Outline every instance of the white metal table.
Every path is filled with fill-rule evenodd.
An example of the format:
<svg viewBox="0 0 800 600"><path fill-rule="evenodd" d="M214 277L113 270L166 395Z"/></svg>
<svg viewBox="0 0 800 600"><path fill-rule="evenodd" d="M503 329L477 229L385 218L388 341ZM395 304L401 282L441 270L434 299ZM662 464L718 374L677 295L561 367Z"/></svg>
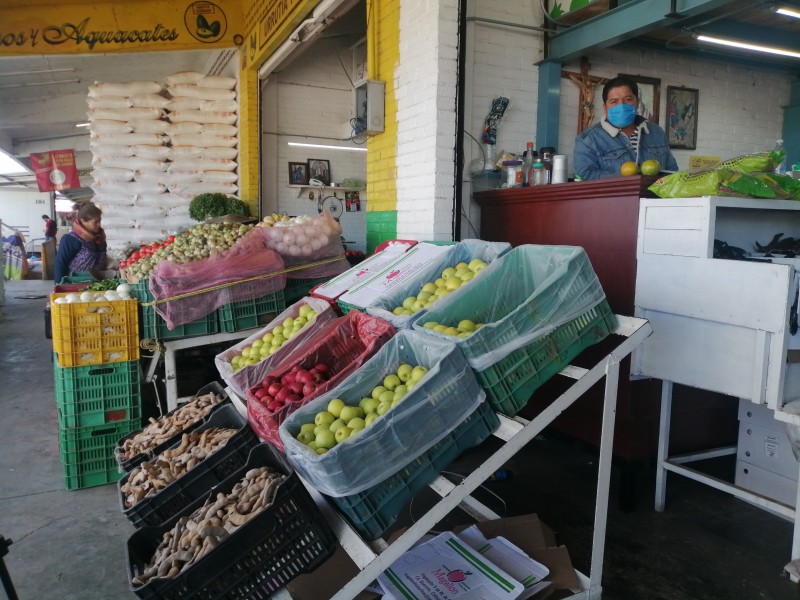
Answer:
<svg viewBox="0 0 800 600"><path fill-rule="evenodd" d="M605 376L605 388L591 562L589 577L577 572L581 587L570 597L590 600L600 598L604 550L619 371L619 363L644 341L652 330L646 320L617 315L618 327L613 333L624 338L612 351L590 369L569 365L558 374L573 379L574 383L532 421L498 415L502 424L493 434L506 442L458 485L440 476L429 485L442 498L390 545L382 538L369 543L365 542L319 492L305 484L321 510L331 524L340 544L361 570L331 600L351 600L458 505L478 521L496 519L501 517L469 495L577 400L594 384ZM283 590L275 598L292 598L287 591Z"/></svg>

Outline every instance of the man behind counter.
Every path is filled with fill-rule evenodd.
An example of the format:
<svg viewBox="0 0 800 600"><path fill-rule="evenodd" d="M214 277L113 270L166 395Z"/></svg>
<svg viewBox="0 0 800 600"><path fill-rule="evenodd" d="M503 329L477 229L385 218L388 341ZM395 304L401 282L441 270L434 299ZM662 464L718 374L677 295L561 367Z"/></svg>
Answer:
<svg viewBox="0 0 800 600"><path fill-rule="evenodd" d="M632 161L639 165L648 160L657 160L662 171L678 171L678 165L669 148L666 134L662 128L636 114L638 103L638 87L636 83L624 77L618 77L608 81L603 88L602 95L605 118L579 134L576 139L574 155L575 174L585 180L596 179L620 175L620 168L624 162Z"/></svg>

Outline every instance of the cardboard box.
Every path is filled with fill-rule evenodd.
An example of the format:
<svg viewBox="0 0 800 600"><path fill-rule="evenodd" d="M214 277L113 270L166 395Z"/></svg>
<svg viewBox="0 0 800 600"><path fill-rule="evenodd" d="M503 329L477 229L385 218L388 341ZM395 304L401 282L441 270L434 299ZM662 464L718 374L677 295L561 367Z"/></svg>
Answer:
<svg viewBox="0 0 800 600"><path fill-rule="evenodd" d="M557 545L552 530L538 518L537 514L530 514L477 523L478 529L488 538L502 536L518 547L532 558L546 566L550 572L546 580L552 582L550 587L534 597L535 600L549 595L549 591L566 590L580 590L580 583L573 568L566 546ZM332 597L360 571L344 550L338 547L333 556L312 573L299 576L286 586L296 600L317 600ZM363 592L357 596L355 600L376 600L381 597L371 592ZM388 539L390 543L399 537L405 530L399 530ZM455 528L456 532L465 530L470 524Z"/></svg>

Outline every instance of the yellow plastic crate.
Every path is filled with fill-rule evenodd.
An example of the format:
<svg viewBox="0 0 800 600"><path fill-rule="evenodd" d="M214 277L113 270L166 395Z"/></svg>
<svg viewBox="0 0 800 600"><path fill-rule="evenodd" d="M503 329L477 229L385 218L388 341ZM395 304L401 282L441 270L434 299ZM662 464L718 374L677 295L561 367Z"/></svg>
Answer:
<svg viewBox="0 0 800 600"><path fill-rule="evenodd" d="M138 302L134 300L102 301L58 304L54 301L60 297L64 297L68 293L55 293L50 296L53 347L58 356L59 366L69 367L135 360L139 360Z"/></svg>

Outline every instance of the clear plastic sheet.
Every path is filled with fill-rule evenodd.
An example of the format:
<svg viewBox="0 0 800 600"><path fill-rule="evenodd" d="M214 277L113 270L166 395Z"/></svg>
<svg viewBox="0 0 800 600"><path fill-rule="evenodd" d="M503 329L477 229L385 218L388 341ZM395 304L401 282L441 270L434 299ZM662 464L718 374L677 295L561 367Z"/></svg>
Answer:
<svg viewBox="0 0 800 600"><path fill-rule="evenodd" d="M485 400L485 393L479 386L464 358L453 343L407 330L398 333L358 370L335 387L290 415L279 428L287 457L301 475L317 490L332 497L341 497L359 493L377 485L413 461L455 428ZM319 455L295 439L302 424L312 422L317 413L324 410L331 399L340 397L347 405L357 405L360 398L370 395L372 389L381 384L385 376L396 371L401 362L428 367L429 371L400 402L359 433L336 445L325 454ZM368 458L369 468L364 467Z"/></svg>
<svg viewBox="0 0 800 600"><path fill-rule="evenodd" d="M243 400L247 398L247 390L257 384L299 345L326 323L337 317L330 304L326 301L311 297L305 297L287 308L265 327L242 341L224 351L215 357L215 364L220 375L223 379L236 393ZM233 358L241 353L242 349L247 347L283 322L286 318L296 318L299 314L299 308L303 305L308 305L318 313L298 334L285 342L277 352L255 364L246 366L234 371L230 363Z"/></svg>
<svg viewBox="0 0 800 600"><path fill-rule="evenodd" d="M335 319L316 329L311 337L296 346L269 374L280 378L297 365L308 370L322 362L330 369L332 376L325 382L318 386L315 392L295 403L286 405L278 411L270 411L253 396L249 389L247 396L248 419L252 427L261 438L270 442L283 451L283 442L279 434L279 426L293 412L338 385L376 353L396 332L390 324L381 319L355 311Z"/></svg>
<svg viewBox="0 0 800 600"><path fill-rule="evenodd" d="M428 321L455 326L460 320L468 319L485 325L466 338L457 338L426 329L425 334L438 338L452 340L460 349L473 369L481 371L495 364L516 350L550 333L560 326L573 320L605 299L605 294L584 250L580 247L566 246L523 245L513 249L489 266L469 284L468 293L448 295L436 302L427 313L414 322L413 329L421 332Z"/></svg>
<svg viewBox="0 0 800 600"><path fill-rule="evenodd" d="M284 264L280 256L266 246L263 236L254 229L246 234L232 247L214 257L184 264L163 261L159 263L149 281L150 290L156 300L155 311L163 317L169 329L200 319L223 305L237 301L257 299L285 288Z"/></svg>

